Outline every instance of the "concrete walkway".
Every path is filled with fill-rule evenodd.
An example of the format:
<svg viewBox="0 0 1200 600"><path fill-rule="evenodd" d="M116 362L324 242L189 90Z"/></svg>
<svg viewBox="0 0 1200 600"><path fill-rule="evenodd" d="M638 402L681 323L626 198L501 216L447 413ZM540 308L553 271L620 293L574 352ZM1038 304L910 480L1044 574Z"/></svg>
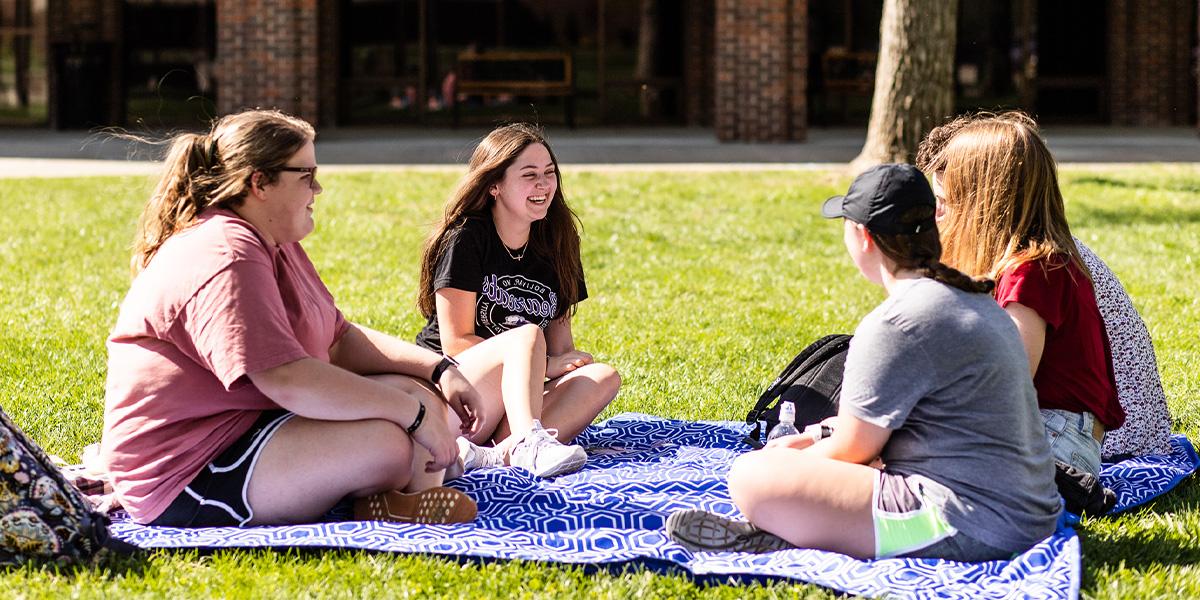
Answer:
<svg viewBox="0 0 1200 600"><path fill-rule="evenodd" d="M685 128L575 129L551 128L547 132L561 162L576 168L766 169L830 167L845 164L857 155L865 138L865 129L813 129L804 143L719 143L711 129ZM161 148L86 132L63 132L40 129L0 129L0 177L49 177L136 174L155 174ZM338 170L429 168L434 169L462 169L475 143L487 132L483 129L438 130L345 128L322 131L317 142L318 161L331 171ZM1145 162L1200 163L1200 139L1194 129L1100 128L1048 128L1044 134L1060 163L1136 163Z"/></svg>

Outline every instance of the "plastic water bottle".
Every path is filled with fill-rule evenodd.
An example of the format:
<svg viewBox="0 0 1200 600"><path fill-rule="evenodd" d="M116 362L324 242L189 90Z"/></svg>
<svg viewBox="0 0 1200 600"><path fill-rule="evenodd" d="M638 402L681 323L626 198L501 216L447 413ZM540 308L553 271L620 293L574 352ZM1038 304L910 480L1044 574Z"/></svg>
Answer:
<svg viewBox="0 0 1200 600"><path fill-rule="evenodd" d="M798 434L799 432L795 425L795 407L792 401L783 401L780 405L779 422L776 426L772 428L767 437L768 442L777 438L785 436Z"/></svg>

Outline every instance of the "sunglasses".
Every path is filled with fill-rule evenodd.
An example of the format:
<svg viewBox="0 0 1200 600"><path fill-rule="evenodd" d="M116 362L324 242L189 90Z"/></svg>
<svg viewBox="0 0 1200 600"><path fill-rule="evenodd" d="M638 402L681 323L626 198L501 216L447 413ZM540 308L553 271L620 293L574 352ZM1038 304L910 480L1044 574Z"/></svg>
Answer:
<svg viewBox="0 0 1200 600"><path fill-rule="evenodd" d="M286 166L277 168L278 171L287 172L293 172L310 174L309 186L311 190L315 191L317 184L317 173L318 167L301 167Z"/></svg>

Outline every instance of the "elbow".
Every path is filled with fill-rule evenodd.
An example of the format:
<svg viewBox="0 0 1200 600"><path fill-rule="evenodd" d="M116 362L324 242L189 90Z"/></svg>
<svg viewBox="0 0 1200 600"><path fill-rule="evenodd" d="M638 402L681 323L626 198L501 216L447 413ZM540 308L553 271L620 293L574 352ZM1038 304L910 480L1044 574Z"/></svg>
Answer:
<svg viewBox="0 0 1200 600"><path fill-rule="evenodd" d="M305 363L313 359L303 358L248 375L248 377L257 389L277 404L285 408L290 404L296 390L302 387L302 376L307 370Z"/></svg>

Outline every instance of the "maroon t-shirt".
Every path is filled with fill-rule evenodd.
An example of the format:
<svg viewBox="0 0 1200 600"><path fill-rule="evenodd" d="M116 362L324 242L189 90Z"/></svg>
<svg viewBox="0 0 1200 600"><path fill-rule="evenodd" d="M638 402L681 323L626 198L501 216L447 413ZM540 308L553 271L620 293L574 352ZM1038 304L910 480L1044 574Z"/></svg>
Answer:
<svg viewBox="0 0 1200 600"><path fill-rule="evenodd" d="M1073 412L1090 411L1109 430L1119 427L1126 417L1118 401L1109 343L1090 281L1079 268L1064 258L1056 256L1049 259L1026 262L1007 270L998 280L995 295L1001 308L1015 302L1034 310L1046 323L1045 347L1034 379L1040 408L1065 410Z"/></svg>

